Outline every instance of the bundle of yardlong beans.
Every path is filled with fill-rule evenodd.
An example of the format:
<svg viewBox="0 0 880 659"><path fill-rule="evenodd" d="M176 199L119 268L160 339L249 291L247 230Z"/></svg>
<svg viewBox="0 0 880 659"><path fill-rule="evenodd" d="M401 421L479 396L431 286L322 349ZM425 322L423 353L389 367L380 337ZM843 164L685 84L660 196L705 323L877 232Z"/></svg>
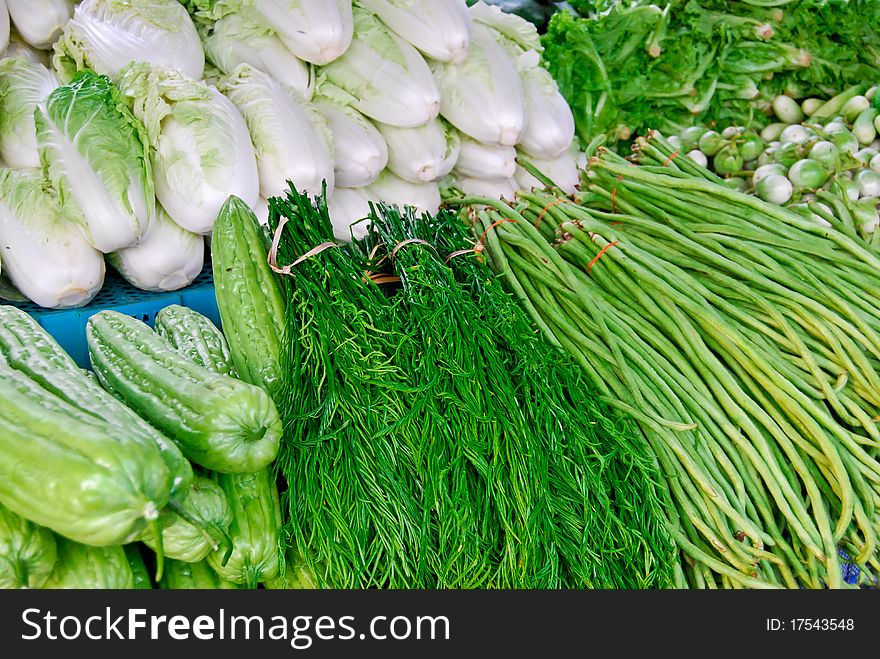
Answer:
<svg viewBox="0 0 880 659"><path fill-rule="evenodd" d="M579 201L546 193L523 194L516 208L487 199L459 198L485 239L493 265L547 338L568 350L607 399L636 417L662 468L675 506L669 524L684 555L681 584L697 587L844 587L838 548L855 558L863 584L876 583L880 500L880 377L880 257L847 235L713 182L656 140L660 160L654 166L636 166L608 152L591 161L589 193Z"/></svg>

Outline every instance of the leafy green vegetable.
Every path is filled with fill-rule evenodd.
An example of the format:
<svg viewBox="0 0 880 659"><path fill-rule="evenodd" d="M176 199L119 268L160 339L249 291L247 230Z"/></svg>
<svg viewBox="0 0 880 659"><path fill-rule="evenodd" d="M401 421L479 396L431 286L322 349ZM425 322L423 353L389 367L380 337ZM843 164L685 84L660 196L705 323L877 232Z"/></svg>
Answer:
<svg viewBox="0 0 880 659"><path fill-rule="evenodd" d="M596 135L605 134L613 140L628 140L631 135L653 128L673 134L694 123L752 126L761 124L773 98L783 92L796 98L813 95L828 96L847 86L874 80L880 60L880 34L875 30L877 5L871 0L793 0L776 7L759 6L755 3L720 0L671 0L663 10L645 0L629 3L572 3L583 12L598 12L591 18L576 18L562 11L554 16L544 38L546 62L575 113L578 135L585 146Z"/></svg>

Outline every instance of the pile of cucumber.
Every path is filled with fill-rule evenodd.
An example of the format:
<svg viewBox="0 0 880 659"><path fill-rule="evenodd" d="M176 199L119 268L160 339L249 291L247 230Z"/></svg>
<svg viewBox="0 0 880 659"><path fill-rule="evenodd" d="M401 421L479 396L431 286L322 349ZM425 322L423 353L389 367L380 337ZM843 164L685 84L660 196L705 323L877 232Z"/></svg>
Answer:
<svg viewBox="0 0 880 659"><path fill-rule="evenodd" d="M278 337L268 330L250 331L227 313L240 350L233 349L216 326L193 310L174 305L159 312L153 328L138 320L110 310L91 316L86 329L92 371L83 370L29 315L10 305L0 306L0 588L174 588L311 587L315 580L299 559L286 557L280 537L282 520L273 464L282 436L282 422L266 385L277 373ZM218 219L217 228L237 250L215 250L215 268L223 271L217 291L225 309L248 287L258 285L265 257L257 264L242 257L242 243L248 243L257 221L232 201Z"/></svg>
<svg viewBox="0 0 880 659"><path fill-rule="evenodd" d="M826 226L834 226L861 240L880 243L880 232L874 232L880 221L880 96L875 88L864 85L849 89L829 100L810 98L799 101L784 95L775 98L772 105L776 121L765 126L760 133L735 126L717 130L694 126L669 139L670 143L696 162L723 177L725 184L742 191L756 195L768 202L786 206Z"/></svg>

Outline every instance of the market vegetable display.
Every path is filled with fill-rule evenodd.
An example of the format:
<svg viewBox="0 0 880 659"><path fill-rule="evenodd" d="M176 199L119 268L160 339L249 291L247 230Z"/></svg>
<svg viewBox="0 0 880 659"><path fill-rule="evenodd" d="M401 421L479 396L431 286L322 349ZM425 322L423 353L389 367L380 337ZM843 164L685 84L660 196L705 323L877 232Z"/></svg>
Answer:
<svg viewBox="0 0 880 659"><path fill-rule="evenodd" d="M614 2L609 0L577 0L571 4L582 13L581 19L563 11L553 17L543 38L547 66L574 111L579 139L585 148L594 139L605 136L610 146L620 144L622 153L631 138L652 129L673 135L692 125L761 128L774 98L784 93L798 97L829 96L874 77L880 64L880 34L876 29L876 4L869 0L780 0L772 2L730 2L726 0L691 0Z"/></svg>
<svg viewBox="0 0 880 659"><path fill-rule="evenodd" d="M549 74L540 65L541 44L534 25L478 1L469 7L463 0L409 2L318 0L299 2L246 2L238 0L90 0L76 3L42 0L41 17L24 17L20 4L10 10L22 27L0 60L0 154L6 167L40 169L48 196L59 200L84 237L131 286L163 293L187 287L201 272L205 259L201 236L208 236L222 203L232 194L256 209L269 196L284 194L288 179L300 189L319 195L326 183L340 240L351 240L350 227L364 217L365 201L382 199L437 212L443 188L460 186L508 197L519 184L509 172L511 156L555 160L573 144L573 116ZM455 169L462 137L508 147L500 173L493 158L472 160L466 175ZM14 290L14 282L4 282L7 297L24 296L42 306L66 308L87 304L103 283L99 281L82 296L54 296ZM42 223L32 235L49 243L62 231ZM36 211L50 214L48 201L35 201ZM18 259L27 260L27 250L17 247ZM508 150L522 142L522 153Z"/></svg>
<svg viewBox="0 0 880 659"><path fill-rule="evenodd" d="M38 526L0 505L0 589L25 588L40 588L50 576L57 560L57 550L54 536L49 530Z"/></svg>
<svg viewBox="0 0 880 659"><path fill-rule="evenodd" d="M102 385L175 441L187 458L207 469L226 472L251 472L267 466L276 456L281 435L281 424L272 401L262 389L181 359L177 352L142 322L117 312L103 311L89 318L86 330L92 366Z"/></svg>
<svg viewBox="0 0 880 659"><path fill-rule="evenodd" d="M783 205L821 224L830 225L858 240L873 241L880 218L880 159L877 155L880 144L876 134L879 126L876 87L857 85L829 99L807 98L798 102L787 96L780 96L773 100L777 121L767 125L758 133L731 126L719 132L695 126L678 135L669 137L669 144L687 153L688 157L724 178L726 184L758 196L765 201ZM640 148L644 141L636 140L640 160L657 163L658 156Z"/></svg>
<svg viewBox="0 0 880 659"><path fill-rule="evenodd" d="M292 441L283 443L276 468L288 486L283 494L288 544L314 571L319 584L335 587L522 587L646 585L671 583L671 542L659 515L652 462L637 457L644 448L627 427L601 415L602 407L578 408L567 398L550 395L515 376L523 365L499 346L490 327L484 324L467 288L457 283L452 270L424 242L414 218L383 206L373 217L369 242L382 238L379 248L342 250L331 242L333 232L324 201L290 191L286 198L270 198L270 234L275 236L268 258L285 288L290 341L283 354L285 388L279 406ZM372 279L401 281L402 289L390 299ZM538 419L559 429L550 436L533 434L530 423ZM520 408L519 387L525 387L535 407ZM637 500L645 504L631 516L623 500ZM610 488L599 474L627 476ZM389 273L377 268L373 261L394 266ZM241 313L239 304L227 313Z"/></svg>
<svg viewBox="0 0 880 659"><path fill-rule="evenodd" d="M708 180L690 160L674 158L672 149L655 142L666 164L636 166L608 152L590 162L589 192L578 202L546 194L525 195L518 210L488 200L466 199L461 202L489 206L488 211L472 211L481 232L503 218L486 236L492 262L547 336L574 356L605 397L635 416L669 479L665 481L676 507L670 523L684 559L679 585L753 587L842 587L838 550L842 546L861 568L863 583L874 583L878 566L876 551L878 484L875 378L877 363L873 338L877 311L858 280L873 277L876 254L847 235Z"/></svg>

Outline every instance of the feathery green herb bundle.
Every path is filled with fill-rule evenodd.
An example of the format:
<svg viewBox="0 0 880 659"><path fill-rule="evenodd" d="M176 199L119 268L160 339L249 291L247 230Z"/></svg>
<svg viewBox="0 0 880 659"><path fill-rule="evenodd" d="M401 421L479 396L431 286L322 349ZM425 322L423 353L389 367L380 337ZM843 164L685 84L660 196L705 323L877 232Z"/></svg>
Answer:
<svg viewBox="0 0 880 659"><path fill-rule="evenodd" d="M469 291L475 305L481 310L483 323L493 329L529 428L544 439L553 498L554 537L569 584L582 584L606 579L605 584L620 588L666 587L672 584L676 553L668 526L662 486L658 486L659 470L640 429L600 400L580 369L565 352L548 342L482 259L480 250L470 241L467 227L457 216L446 214L437 217L434 242L443 251L462 286ZM595 574L595 558L597 554L611 572L604 575ZM486 211L476 211L486 220Z"/></svg>
<svg viewBox="0 0 880 659"><path fill-rule="evenodd" d="M287 321L291 324L284 365L287 389L281 411L292 442L282 446L276 467L289 486L284 496L290 545L311 563L322 562L323 586L342 588L375 587L398 588L435 587L437 582L429 565L434 546L429 539L417 457L412 452L421 440L421 429L410 403L420 395L409 388L408 374L395 364L384 348L398 340L388 318L389 304L377 285L364 278L357 258L332 244L332 231L324 198L314 201L293 191L287 197L270 199L270 231L277 236L277 265L289 266L290 276L283 277L287 291Z"/></svg>

